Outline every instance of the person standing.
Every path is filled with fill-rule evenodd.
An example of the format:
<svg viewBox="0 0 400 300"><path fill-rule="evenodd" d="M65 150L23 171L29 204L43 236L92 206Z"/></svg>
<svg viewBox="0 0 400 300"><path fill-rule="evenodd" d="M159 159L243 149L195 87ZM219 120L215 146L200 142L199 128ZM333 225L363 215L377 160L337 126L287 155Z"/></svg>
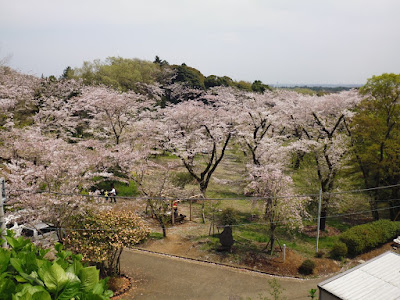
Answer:
<svg viewBox="0 0 400 300"><path fill-rule="evenodd" d="M110 201L112 204L113 200L115 204L116 202L116 191L114 187L115 186L113 186L110 192Z"/></svg>

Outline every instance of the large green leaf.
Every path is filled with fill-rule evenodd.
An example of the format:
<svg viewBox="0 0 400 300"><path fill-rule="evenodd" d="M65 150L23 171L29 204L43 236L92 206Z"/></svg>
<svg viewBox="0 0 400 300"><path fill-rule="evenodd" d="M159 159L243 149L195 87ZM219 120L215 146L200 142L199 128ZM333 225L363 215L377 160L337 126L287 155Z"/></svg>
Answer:
<svg viewBox="0 0 400 300"><path fill-rule="evenodd" d="M29 282L32 284L39 285L43 286L43 282L40 280L38 275L36 271L32 271L29 275L24 271L23 267L23 263L24 263L23 259L17 258L10 258L10 263L19 274L14 277L17 282L22 282L20 283Z"/></svg>
<svg viewBox="0 0 400 300"><path fill-rule="evenodd" d="M87 293L86 295L85 293L82 299L87 300L108 300L109 298L102 295L90 293Z"/></svg>
<svg viewBox="0 0 400 300"><path fill-rule="evenodd" d="M93 266L89 267L87 267L82 269L79 275L80 279L82 283L81 289L85 292L88 292L94 289L96 285L99 281L99 270L95 269L97 268Z"/></svg>
<svg viewBox="0 0 400 300"><path fill-rule="evenodd" d="M7 270L7 268L10 262L11 252L6 249L2 248L0 248L0 273L2 273Z"/></svg>
<svg viewBox="0 0 400 300"><path fill-rule="evenodd" d="M81 273L80 272L83 268L83 266L81 262L77 260L74 260L72 264L68 267L66 271L77 275L77 274Z"/></svg>
<svg viewBox="0 0 400 300"><path fill-rule="evenodd" d="M39 285L44 287L44 285L43 281L40 280L38 275L37 272L34 271L30 273L32 274L26 275L28 274L21 274L21 276L28 280L31 284L35 285Z"/></svg>
<svg viewBox="0 0 400 300"><path fill-rule="evenodd" d="M27 252L23 251L18 253L18 258L19 258L23 269L25 273L29 273L28 274L34 271L37 271L38 269L36 258L36 253L32 252Z"/></svg>
<svg viewBox="0 0 400 300"><path fill-rule="evenodd" d="M67 283L59 295L57 299L58 300L70 300L70 299L75 297L80 291L81 282L79 278L74 274L67 271L66 275L68 279Z"/></svg>
<svg viewBox="0 0 400 300"><path fill-rule="evenodd" d="M31 243L29 239L25 239L22 237L18 237L20 238L16 239L11 236L5 236L6 239L8 244L14 249L12 250L18 251L22 249L25 246Z"/></svg>
<svg viewBox="0 0 400 300"><path fill-rule="evenodd" d="M92 292L94 293L92 294L97 294L102 295L107 297L111 297L113 296L113 292L110 290L108 290L107 281L108 283L108 277L107 279L103 279L98 282L94 288Z"/></svg>
<svg viewBox="0 0 400 300"><path fill-rule="evenodd" d="M39 275L40 277L43 281L48 290L52 293L57 293L62 290L68 281L68 278L65 271L63 270L61 266L56 263L54 263L48 268L43 268L39 269Z"/></svg>
<svg viewBox="0 0 400 300"><path fill-rule="evenodd" d="M10 258L10 263L18 273L25 273L22 268L23 262L21 259L17 258Z"/></svg>
<svg viewBox="0 0 400 300"><path fill-rule="evenodd" d="M12 300L51 300L51 296L50 295L43 287L39 286L33 286L29 284L25 284L22 289L22 290L12 296Z"/></svg>
<svg viewBox="0 0 400 300"><path fill-rule="evenodd" d="M22 283L27 283L28 281L27 279L19 275L15 275L14 278L17 282Z"/></svg>
<svg viewBox="0 0 400 300"><path fill-rule="evenodd" d="M0 299L11 299L11 295L14 293L16 286L12 279L8 278L5 278L6 273L4 276L0 276Z"/></svg>
<svg viewBox="0 0 400 300"><path fill-rule="evenodd" d="M104 293L105 289L104 283L101 281L99 281L95 286L92 291L94 294L98 294L102 295Z"/></svg>
<svg viewBox="0 0 400 300"><path fill-rule="evenodd" d="M48 260L40 259L36 259L36 264L38 268L38 269L42 267L43 265L48 263L49 262Z"/></svg>

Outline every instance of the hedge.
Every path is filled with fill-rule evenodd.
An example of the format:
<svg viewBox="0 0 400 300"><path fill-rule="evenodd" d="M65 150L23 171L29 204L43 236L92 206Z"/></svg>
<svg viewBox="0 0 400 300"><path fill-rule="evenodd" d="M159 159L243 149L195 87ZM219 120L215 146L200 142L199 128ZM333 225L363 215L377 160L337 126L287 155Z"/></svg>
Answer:
<svg viewBox="0 0 400 300"><path fill-rule="evenodd" d="M380 220L374 222L353 227L343 233L339 237L340 241L346 244L348 251L348 255L355 256L364 253L385 243L400 235L400 222L396 222L388 220Z"/></svg>
<svg viewBox="0 0 400 300"><path fill-rule="evenodd" d="M348 250L348 249L347 245L342 242L338 241L340 242L335 243L330 252L330 257L336 260L340 260L347 256Z"/></svg>
<svg viewBox="0 0 400 300"><path fill-rule="evenodd" d="M305 275L309 275L313 274L313 273L315 266L315 262L309 259L305 259L307 260L304 260L300 267L298 269L299 273Z"/></svg>

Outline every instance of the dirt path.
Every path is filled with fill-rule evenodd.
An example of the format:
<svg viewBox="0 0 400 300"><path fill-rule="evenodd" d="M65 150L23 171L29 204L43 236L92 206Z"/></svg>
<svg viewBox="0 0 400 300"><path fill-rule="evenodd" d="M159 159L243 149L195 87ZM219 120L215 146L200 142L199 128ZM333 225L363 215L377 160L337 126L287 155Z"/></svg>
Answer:
<svg viewBox="0 0 400 300"><path fill-rule="evenodd" d="M246 299L250 297L253 299L259 299L260 292L263 296L271 296L268 292L268 281L275 278L285 290L282 295L289 300L294 299L311 299L307 297L309 289L317 288L317 284L327 278L321 278L308 280L304 280L287 278L280 278L248 271L244 271L212 264L187 260L183 259L133 250L129 249L123 252L121 263L123 272L135 279L134 286L135 288L121 298L126 300L133 299L229 299L233 300Z"/></svg>

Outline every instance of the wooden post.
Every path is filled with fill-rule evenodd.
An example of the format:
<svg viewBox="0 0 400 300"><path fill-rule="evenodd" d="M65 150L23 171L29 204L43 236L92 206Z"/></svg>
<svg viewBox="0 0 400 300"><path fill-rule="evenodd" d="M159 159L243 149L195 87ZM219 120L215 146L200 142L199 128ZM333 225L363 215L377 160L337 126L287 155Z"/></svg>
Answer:
<svg viewBox="0 0 400 300"><path fill-rule="evenodd" d="M192 200L190 200L190 221L192 221Z"/></svg>
<svg viewBox="0 0 400 300"><path fill-rule="evenodd" d="M173 200L170 200L171 212L171 222L173 226L175 222L174 217L174 213Z"/></svg>
<svg viewBox="0 0 400 300"><path fill-rule="evenodd" d="M214 237L215 233L215 209L213 203L212 204L212 209L213 213L212 218L212 223L213 229L212 227L213 235Z"/></svg>

